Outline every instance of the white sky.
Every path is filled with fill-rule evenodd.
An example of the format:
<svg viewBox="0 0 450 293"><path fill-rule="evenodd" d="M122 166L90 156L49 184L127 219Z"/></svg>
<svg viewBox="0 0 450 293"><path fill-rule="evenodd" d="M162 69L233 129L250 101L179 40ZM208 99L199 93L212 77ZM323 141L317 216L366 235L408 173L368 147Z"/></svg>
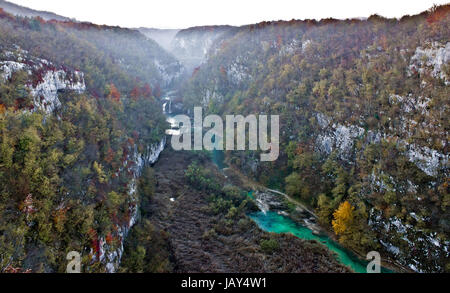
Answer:
<svg viewBox="0 0 450 293"><path fill-rule="evenodd" d="M434 4L447 4L450 0L7 0L20 5L39 10L50 11L61 15L99 24L118 25L127 27L183 28L201 25L218 25L223 24L240 25L272 20L284 20L313 18L318 19L330 17L338 18L367 17L376 13L386 17L400 17L407 14L416 14L428 9Z"/></svg>

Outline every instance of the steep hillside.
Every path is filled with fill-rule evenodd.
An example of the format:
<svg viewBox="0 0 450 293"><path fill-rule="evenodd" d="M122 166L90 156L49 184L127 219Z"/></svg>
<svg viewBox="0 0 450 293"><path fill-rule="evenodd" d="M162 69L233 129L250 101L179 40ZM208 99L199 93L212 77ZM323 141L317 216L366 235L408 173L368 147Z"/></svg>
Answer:
<svg viewBox="0 0 450 293"><path fill-rule="evenodd" d="M184 64L187 69L188 74L191 74L195 68L201 65L206 60L208 52L216 39L234 29L234 27L228 26L205 26L203 27L195 27L182 30L176 34L170 45L170 52L180 60Z"/></svg>
<svg viewBox="0 0 450 293"><path fill-rule="evenodd" d="M160 98L163 90L175 86L184 69L179 62L137 31L85 23L16 17L0 9L0 272L65 272L67 264L67 253L74 251L82 255L82 272L114 272L118 270L128 272L243 271L349 272L334 256L317 243L299 240L292 236L273 236L258 229L246 215L247 211L256 209L243 190L231 189L222 182L225 178L202 154L169 153L154 174L150 166L156 162L166 145L165 131L167 124L162 113ZM206 259L192 260L190 248L192 236L198 244L212 246L209 267L202 264ZM189 190L182 202L192 207L189 212L182 203L175 211L167 205L167 196L178 189ZM191 177L186 176L193 167L189 162L199 156L209 168ZM158 217L167 212L174 212L174 217ZM241 250L235 252L236 243L242 239ZM197 226L198 217L203 217L205 225ZM177 176L170 176L172 167ZM211 217L216 223L205 221ZM216 246L224 240L224 247ZM226 241L228 233L234 234ZM156 180L164 181L161 186Z"/></svg>
<svg viewBox="0 0 450 293"><path fill-rule="evenodd" d="M336 234L342 244L364 254L374 249L415 271L448 271L450 223L449 165L448 161L449 113L450 5L434 8L419 15L405 17L400 20L383 18L375 15L366 20L338 20L274 22L266 22L234 29L216 38L208 52L208 59L185 84L182 91L186 109L201 104L209 113L262 114L280 115L281 155L277 162L260 164L257 152L227 152L228 162L269 186L280 188L315 208L322 224ZM346 207L351 221L340 227L336 219Z"/></svg>
<svg viewBox="0 0 450 293"><path fill-rule="evenodd" d="M108 53L113 58L113 62L115 63L131 76L137 77L143 81L149 83L154 87L167 88L173 86L177 81L184 70L182 64L171 55L159 46L156 42L145 37L139 31L114 27L106 27L80 23L62 23L61 26L64 26L68 33L72 33L77 37L93 45L98 49Z"/></svg>
<svg viewBox="0 0 450 293"><path fill-rule="evenodd" d="M136 220L139 202L136 186L143 167L156 161L165 144L166 121L157 98L160 94L159 85L168 80L155 65L155 59L170 63L177 62L136 31L68 22L44 21L38 18L19 18L0 10L0 272L64 272L67 264L66 256L69 251L78 251L82 256L83 269L87 272L113 271L118 267L123 251L123 243ZM130 52L119 52L125 43L130 46Z"/></svg>
<svg viewBox="0 0 450 293"><path fill-rule="evenodd" d="M7 1L1 0L0 1L0 8L2 8L7 12L10 14L25 17L40 17L45 20L51 20L66 21L70 21L70 19L66 17L58 15L54 13L45 11L38 11L21 6Z"/></svg>
<svg viewBox="0 0 450 293"><path fill-rule="evenodd" d="M141 221L131 233L126 243L123 260L119 271L124 272L232 273L330 273L347 273L351 271L336 260L335 256L318 243L299 239L292 235L278 235L261 231L247 215L251 211L259 210L241 187L233 185L204 154L188 151L175 151L168 146L154 167L146 169L143 176L138 189L142 192Z"/></svg>

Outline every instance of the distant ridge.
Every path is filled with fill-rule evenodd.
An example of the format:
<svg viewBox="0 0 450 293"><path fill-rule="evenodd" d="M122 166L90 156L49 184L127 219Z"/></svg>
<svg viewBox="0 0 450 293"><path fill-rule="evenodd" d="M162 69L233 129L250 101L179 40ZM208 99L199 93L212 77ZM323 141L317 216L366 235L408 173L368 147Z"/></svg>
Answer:
<svg viewBox="0 0 450 293"><path fill-rule="evenodd" d="M168 51L170 51L170 46L172 41L180 30L181 29L166 29L146 28L142 27L137 29L139 30L139 31L149 38L153 39L155 41L161 46Z"/></svg>
<svg viewBox="0 0 450 293"><path fill-rule="evenodd" d="M41 11L35 10L18 5L7 1L1 0L0 1L0 8L9 13L17 16L30 17L38 17L38 16L46 20L70 21L73 21L74 19L58 15L54 13L45 11Z"/></svg>

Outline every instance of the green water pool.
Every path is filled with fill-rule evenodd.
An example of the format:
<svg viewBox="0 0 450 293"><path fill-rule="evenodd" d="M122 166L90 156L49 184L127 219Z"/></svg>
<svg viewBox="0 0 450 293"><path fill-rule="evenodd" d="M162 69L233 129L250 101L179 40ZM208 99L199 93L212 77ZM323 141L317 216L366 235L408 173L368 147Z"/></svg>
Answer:
<svg viewBox="0 0 450 293"><path fill-rule="evenodd" d="M268 232L281 233L290 233L299 238L307 240L315 240L324 245L330 250L336 253L339 261L350 268L357 273L367 273L367 266L368 262L356 256L355 254L344 248L334 241L325 235L321 236L314 235L310 229L292 221L290 218L278 214L275 212L269 211L265 213L261 212L252 213L249 216L252 220L256 222L261 229ZM224 152L219 150L214 150L212 153L212 161L221 169L227 167L224 161ZM382 267L381 270L382 273L392 273L392 271ZM247 197L254 199L253 191L247 193Z"/></svg>
<svg viewBox="0 0 450 293"><path fill-rule="evenodd" d="M277 233L290 233L301 239L312 240L316 240L326 246L330 250L336 253L339 261L343 264L351 268L354 272L361 273L366 273L366 269L368 262L361 259L351 252L341 246L327 236L320 236L314 235L310 229L294 222L290 218L283 216L271 211L265 213L261 212L252 213L249 216L252 220L256 222L259 227L265 231ZM393 272L385 268L381 268L381 273L390 273Z"/></svg>

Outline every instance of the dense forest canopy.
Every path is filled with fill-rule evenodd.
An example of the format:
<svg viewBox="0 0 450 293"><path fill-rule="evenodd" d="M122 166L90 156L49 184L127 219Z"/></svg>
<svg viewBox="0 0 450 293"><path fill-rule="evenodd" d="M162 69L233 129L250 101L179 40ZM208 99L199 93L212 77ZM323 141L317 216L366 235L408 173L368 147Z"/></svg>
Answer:
<svg viewBox="0 0 450 293"><path fill-rule="evenodd" d="M318 244L262 233L246 215L258 208L244 188L223 184L224 176L209 164L207 152L169 154L181 161L170 179L150 168L165 147L167 123L161 107L166 92L176 92L174 99L189 114L195 106L202 106L206 114L280 115L280 158L274 162L259 162L260 151L226 151L226 163L244 178L286 193L315 212L321 225L345 247L362 254L375 249L404 268L418 272L449 272L450 199L448 158L450 59L450 5L442 5L417 15L392 20L375 15L367 19L282 21L266 22L239 27L207 26L163 33L97 25L73 20L15 16L0 9L0 272L65 272L67 252L80 251L84 272L167 272L180 270L186 259L174 261L176 235L170 235L169 230L182 234L188 231L200 238L199 248L229 243L245 236L250 246L229 253L245 273L262 267L266 271L290 270L347 271ZM170 203L176 200L172 193L184 191L180 199L203 219L193 227L208 227L205 232L187 230L154 220L160 214L166 220L172 216L163 192L169 182ZM166 51L150 38L153 33L163 40ZM188 221L194 219L187 209L177 209ZM161 172L169 172L172 166L161 166ZM154 210L159 204L168 210Z"/></svg>
<svg viewBox="0 0 450 293"><path fill-rule="evenodd" d="M184 106L188 109L201 104L209 113L224 115L232 113L246 115L254 113L280 115L281 127L281 157L275 163L260 163L256 152L228 152L229 162L267 185L280 188L315 208L323 225L335 231L343 245L362 252L372 249L382 249L406 265L420 271L448 271L449 219L449 167L448 163L449 97L450 5L433 8L417 16L406 16L401 19L388 19L375 15L365 20L354 19L344 20L326 19L320 20L264 22L230 30L213 43L208 54L208 60L197 69L183 87ZM350 221L338 221L344 207Z"/></svg>
<svg viewBox="0 0 450 293"><path fill-rule="evenodd" d="M65 271L65 256L70 251L84 252L83 263L90 263L93 257L104 257L104 246L120 247L124 232L136 209L136 200L129 196L138 172L135 157L148 155L150 145L158 145L163 138L166 124L159 102L162 87L173 81L181 68L178 62L156 44L136 31L65 21L45 21L40 18L15 17L0 10L0 65L4 74L0 76L0 154L0 271L15 268L31 269L35 271ZM91 265L90 271L103 270ZM159 62L160 69L154 64Z"/></svg>

